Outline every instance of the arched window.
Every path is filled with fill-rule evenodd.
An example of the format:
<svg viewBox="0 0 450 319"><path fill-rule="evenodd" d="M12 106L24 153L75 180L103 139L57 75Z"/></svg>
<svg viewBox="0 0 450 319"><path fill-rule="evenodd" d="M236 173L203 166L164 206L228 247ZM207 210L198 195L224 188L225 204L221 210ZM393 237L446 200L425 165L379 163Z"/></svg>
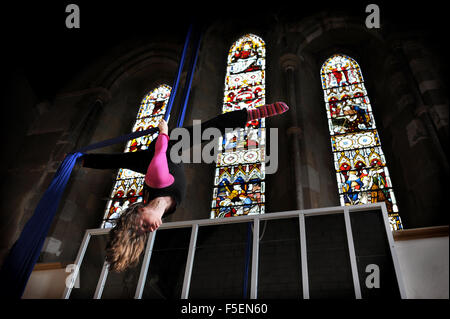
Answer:
<svg viewBox="0 0 450 319"><path fill-rule="evenodd" d="M402 224L398 212L398 208L385 158L382 149L371 107L360 68L356 61L346 55L336 54L326 60L321 69L321 76L332 148L341 205L354 205L381 202L386 203L392 229L402 229Z"/></svg>
<svg viewBox="0 0 450 319"><path fill-rule="evenodd" d="M233 216L264 213L265 181L265 165L264 161L265 147L265 120L248 122L245 129L236 130L220 139L219 144L220 152L217 159L214 183L211 218L229 217ZM231 47L228 54L222 113L243 109L253 109L265 104L265 42L260 38L252 34L247 34L238 39Z"/></svg>
<svg viewBox="0 0 450 319"><path fill-rule="evenodd" d="M118 218L123 210L133 203L143 201L143 185L145 176L141 174L128 169L119 169L114 186L111 193L110 198L106 206L102 228L109 228L114 226L114 219ZM157 126L160 120L164 117L168 100L170 96L171 87L167 85L161 85L148 93L142 100L132 132L141 131ZM144 136L128 141L126 146L124 152L134 152L147 149L149 145L158 134Z"/></svg>

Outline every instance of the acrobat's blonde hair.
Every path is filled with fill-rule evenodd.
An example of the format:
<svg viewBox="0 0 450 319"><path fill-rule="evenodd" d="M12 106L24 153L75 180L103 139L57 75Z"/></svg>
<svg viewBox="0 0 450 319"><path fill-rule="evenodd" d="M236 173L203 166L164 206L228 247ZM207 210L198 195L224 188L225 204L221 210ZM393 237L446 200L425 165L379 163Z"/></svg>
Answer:
<svg viewBox="0 0 450 319"><path fill-rule="evenodd" d="M140 229L139 218L140 217L139 208L144 207L144 203L136 203L129 206L122 214L118 220L116 226L110 230L109 239L106 249L106 260L109 264L109 270L116 272L122 272L128 268L136 266L145 247L148 237L148 232L143 231Z"/></svg>

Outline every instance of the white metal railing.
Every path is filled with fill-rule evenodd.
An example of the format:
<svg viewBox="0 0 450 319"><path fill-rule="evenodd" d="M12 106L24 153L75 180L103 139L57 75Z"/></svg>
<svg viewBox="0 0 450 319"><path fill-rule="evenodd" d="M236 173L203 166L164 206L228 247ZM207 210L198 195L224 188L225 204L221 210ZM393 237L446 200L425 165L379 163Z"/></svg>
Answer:
<svg viewBox="0 0 450 319"><path fill-rule="evenodd" d="M140 299L143 293L152 254L155 238L159 230L191 227L191 234L182 288L181 299L188 299L198 232L200 226L222 225L236 223L253 222L252 258L251 265L250 299L256 299L258 288L258 265L259 259L260 221L298 217L299 221L301 264L301 274L304 299L309 299L309 288L305 221L305 216L316 216L334 214L343 214L344 216L355 296L356 300L362 298L361 290L354 245L352 227L350 219L350 212L372 211L377 212L381 211L399 290L401 298L407 298L401 274L385 203L363 205L330 207L316 209L285 211L283 212L241 216L218 219L206 219L163 223L158 230L150 233L145 251L134 299ZM91 237L108 233L110 229L99 228L86 230L85 235L79 250L75 263L77 273L79 270ZM98 300L101 296L108 274L108 265L105 261L101 272L93 298ZM62 299L69 299L73 287L70 286L65 289ZM76 273L71 276L74 283L77 275Z"/></svg>

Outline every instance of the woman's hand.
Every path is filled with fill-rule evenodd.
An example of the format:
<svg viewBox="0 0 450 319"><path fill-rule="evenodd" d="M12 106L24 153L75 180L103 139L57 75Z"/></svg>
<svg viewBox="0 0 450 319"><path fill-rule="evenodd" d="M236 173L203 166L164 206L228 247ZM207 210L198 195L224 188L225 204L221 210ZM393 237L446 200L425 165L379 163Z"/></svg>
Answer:
<svg viewBox="0 0 450 319"><path fill-rule="evenodd" d="M158 126L160 133L162 133L168 135L168 127L167 122L163 119L161 119L161 120L158 125Z"/></svg>
<svg viewBox="0 0 450 319"><path fill-rule="evenodd" d="M159 227L162 223L162 216L164 212L157 209L152 208L145 206L138 210L140 214L140 229L143 231L148 232L148 231L152 232L159 228Z"/></svg>

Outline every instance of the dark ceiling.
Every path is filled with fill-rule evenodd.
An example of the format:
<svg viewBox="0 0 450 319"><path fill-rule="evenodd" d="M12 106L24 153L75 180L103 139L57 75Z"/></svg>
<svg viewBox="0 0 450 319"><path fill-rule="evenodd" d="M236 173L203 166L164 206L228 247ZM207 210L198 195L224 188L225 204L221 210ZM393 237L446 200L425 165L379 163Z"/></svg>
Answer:
<svg viewBox="0 0 450 319"><path fill-rule="evenodd" d="M264 14L275 19L282 17L285 21L294 20L325 10L335 10L360 16L363 22L367 14L364 9L372 1L307 1L291 1L287 2L277 1L242 2L238 1L154 1L99 1L74 0L70 1L34 1L29 3L22 1L11 4L2 4L1 26L4 73L15 72L19 69L25 74L38 99L51 99L70 77L81 68L104 54L110 49L123 41L134 37L149 38L155 34L163 35L167 33L175 34L182 42L189 24L194 18L207 24L219 18L231 17L245 19L249 16ZM390 28L430 33L430 43L438 48L447 37L443 35L449 30L440 30L447 20L445 10L438 2L428 0L426 5L416 1L410 3L393 1L376 1L380 8L381 21L391 21ZM81 29L68 29L64 26L67 14L64 8L71 3L79 4L80 9Z"/></svg>

